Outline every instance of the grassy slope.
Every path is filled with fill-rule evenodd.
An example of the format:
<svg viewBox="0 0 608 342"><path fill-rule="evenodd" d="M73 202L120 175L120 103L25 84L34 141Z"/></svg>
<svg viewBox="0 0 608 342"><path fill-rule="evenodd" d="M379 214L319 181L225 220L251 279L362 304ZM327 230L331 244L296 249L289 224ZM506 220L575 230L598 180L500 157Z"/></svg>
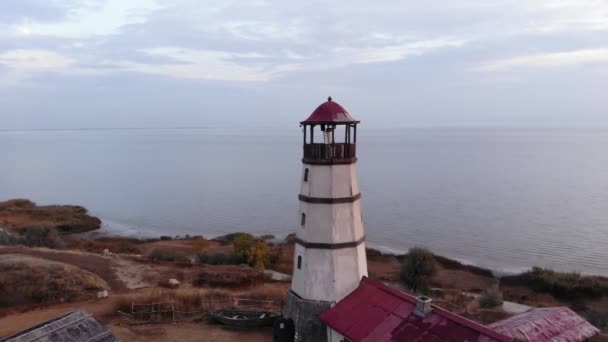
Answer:
<svg viewBox="0 0 608 342"><path fill-rule="evenodd" d="M12 229L22 229L26 227L39 226L56 228L60 233L76 233L89 231L99 229L101 225L99 218L89 215L85 208L78 206L66 205L38 206L34 202L24 199L14 199L9 201L0 202L0 227Z"/></svg>

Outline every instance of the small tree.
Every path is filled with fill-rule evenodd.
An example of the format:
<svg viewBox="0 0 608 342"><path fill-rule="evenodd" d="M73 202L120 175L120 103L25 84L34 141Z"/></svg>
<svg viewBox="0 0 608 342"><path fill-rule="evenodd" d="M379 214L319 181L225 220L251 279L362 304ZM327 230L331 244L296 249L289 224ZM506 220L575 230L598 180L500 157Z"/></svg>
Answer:
<svg viewBox="0 0 608 342"><path fill-rule="evenodd" d="M251 248L254 242L254 238L251 235L245 234L236 237L233 241L234 253L235 257L239 258L243 262L248 262Z"/></svg>
<svg viewBox="0 0 608 342"><path fill-rule="evenodd" d="M437 267L433 254L427 248L413 247L401 262L400 271L400 278L404 285L417 293L427 293L429 289L428 286L428 279L436 273Z"/></svg>
<svg viewBox="0 0 608 342"><path fill-rule="evenodd" d="M209 241L202 236L196 236L191 242L191 249L193 254L197 255L199 254L205 249L209 246Z"/></svg>
<svg viewBox="0 0 608 342"><path fill-rule="evenodd" d="M268 245L265 241L260 241L255 242L250 248L249 252L248 261L249 265L259 270L263 270L270 265L270 249Z"/></svg>

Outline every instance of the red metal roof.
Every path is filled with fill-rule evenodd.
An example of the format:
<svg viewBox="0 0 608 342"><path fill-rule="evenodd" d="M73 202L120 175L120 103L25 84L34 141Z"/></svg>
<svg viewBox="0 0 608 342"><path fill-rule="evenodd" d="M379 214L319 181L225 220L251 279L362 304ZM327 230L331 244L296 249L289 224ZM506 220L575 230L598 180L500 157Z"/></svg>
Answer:
<svg viewBox="0 0 608 342"><path fill-rule="evenodd" d="M573 311L566 307L556 307L554 308L544 308L534 309L498 322L491 324L490 327L499 332L522 341L527 341L542 342L546 341L579 342L584 341L598 334L599 330Z"/></svg>
<svg viewBox="0 0 608 342"><path fill-rule="evenodd" d="M328 101L321 104L315 110L306 120L301 122L301 124L328 124L333 123L340 124L355 123L359 123L359 121L355 120L342 106L337 103L333 101L331 97L328 97Z"/></svg>
<svg viewBox="0 0 608 342"><path fill-rule="evenodd" d="M457 342L461 341L480 342L511 341L511 338L496 332L482 325L435 306L430 314L423 319L414 313L416 297L389 287L377 281L363 278L358 288L351 293L333 307L319 315L322 321L337 332L354 342L378 342L389 341L393 342L410 341L438 342L445 341Z"/></svg>

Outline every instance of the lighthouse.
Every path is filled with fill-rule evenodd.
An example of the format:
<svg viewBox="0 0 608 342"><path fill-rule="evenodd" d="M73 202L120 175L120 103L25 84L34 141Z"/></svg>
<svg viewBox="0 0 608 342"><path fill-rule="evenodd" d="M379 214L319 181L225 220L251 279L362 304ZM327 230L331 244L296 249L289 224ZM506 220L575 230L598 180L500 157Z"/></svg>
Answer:
<svg viewBox="0 0 608 342"><path fill-rule="evenodd" d="M327 101L318 106L308 118L300 123L303 128L303 164L300 181L298 224L296 230L292 284L287 296L285 311L285 316L294 321L296 330L296 341L326 341L326 327L318 320L318 315L356 289L363 276L367 276L367 269L364 228L362 223L360 202L361 194L358 185L356 147L358 121L351 116L343 107L329 97Z"/></svg>

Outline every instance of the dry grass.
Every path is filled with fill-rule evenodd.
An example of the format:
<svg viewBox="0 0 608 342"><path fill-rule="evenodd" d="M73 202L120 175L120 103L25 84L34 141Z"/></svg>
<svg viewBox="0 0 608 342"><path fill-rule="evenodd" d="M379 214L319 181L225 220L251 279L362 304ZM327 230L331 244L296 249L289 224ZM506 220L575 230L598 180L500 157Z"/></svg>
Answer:
<svg viewBox="0 0 608 342"><path fill-rule="evenodd" d="M39 303L50 303L80 300L94 298L97 291L109 288L108 284L98 276L74 266L46 260L19 255L3 255L0 268L0 307L9 307L19 305Z"/></svg>
<svg viewBox="0 0 608 342"><path fill-rule="evenodd" d="M104 237L95 239L75 238L69 239L67 242L67 248L96 253L101 253L106 249L113 253L120 254L140 254L141 252L139 246L147 241L134 238L118 237Z"/></svg>
<svg viewBox="0 0 608 342"><path fill-rule="evenodd" d="M168 248L158 248L153 250L147 255L148 259L156 261L161 261L190 264L191 260L187 254L181 251Z"/></svg>
<svg viewBox="0 0 608 342"><path fill-rule="evenodd" d="M263 273L246 266L226 266L208 266L204 268L195 275L193 279L193 284L200 287L213 287L236 288L250 287L264 283L264 277Z"/></svg>
<svg viewBox="0 0 608 342"><path fill-rule="evenodd" d="M530 288L537 293L548 293L557 298L570 301L580 299L598 299L604 296L608 296L608 278L597 276L583 276L577 273L562 273L551 270L535 267L531 270L517 275L505 276L501 278L501 284L508 286L525 286Z"/></svg>
<svg viewBox="0 0 608 342"><path fill-rule="evenodd" d="M220 301L232 298L231 293L226 291L203 289L192 289L194 288L173 290L156 288L140 292L140 293L123 296L115 302L115 311L130 312L132 303L140 304L173 303L178 311L196 311L204 308L207 303L214 301Z"/></svg>
<svg viewBox="0 0 608 342"><path fill-rule="evenodd" d="M20 229L31 226L42 226L54 228L63 233L73 233L82 232L99 229L102 222L96 217L89 215L85 208L78 206L67 205L57 206L38 206L34 202L24 199L15 199L0 203L0 225L14 229Z"/></svg>
<svg viewBox="0 0 608 342"><path fill-rule="evenodd" d="M266 284L250 289L237 291L209 289L207 288L182 288L175 290L155 288L143 290L137 293L124 295L115 300L114 311L131 312L131 303L142 304L173 303L177 311L199 311L234 305L237 299L246 299L262 301L272 301L277 309L282 306L287 291L288 285L283 285Z"/></svg>

